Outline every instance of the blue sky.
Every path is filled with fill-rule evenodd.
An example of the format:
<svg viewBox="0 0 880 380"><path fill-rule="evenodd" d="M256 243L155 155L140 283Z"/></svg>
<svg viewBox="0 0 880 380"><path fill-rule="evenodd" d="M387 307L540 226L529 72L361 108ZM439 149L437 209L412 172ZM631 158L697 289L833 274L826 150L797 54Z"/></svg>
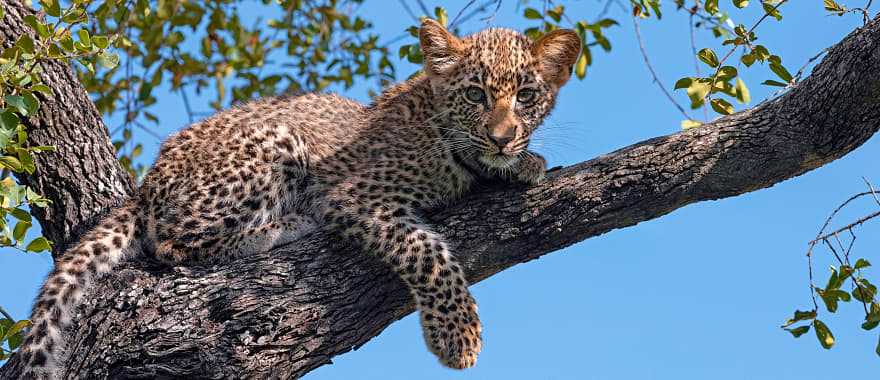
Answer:
<svg viewBox="0 0 880 380"><path fill-rule="evenodd" d="M880 183L880 138L875 137L847 157L812 172L761 191L729 199L691 205L659 219L597 237L529 263L522 264L473 286L485 328L485 345L476 368L455 372L441 367L423 345L417 319L412 315L398 322L358 350L334 358L334 363L312 372L306 379L799 379L862 378L880 371L880 359L873 353L879 334L859 329L862 318L858 304L843 304L838 314L823 317L835 333L837 344L831 351L822 350L812 332L796 340L778 327L796 308L810 308L805 247L834 207L852 194L863 190L862 175ZM546 127L553 142L536 148L550 159L550 165L570 165L651 137L678 132L681 116L655 86L641 58L630 19L618 11L611 14L622 23L608 32L614 46L612 53L596 53L587 79L568 83ZM861 23L860 16L826 17L820 1L793 1L784 6L784 21L768 20L759 30L760 39L794 72L820 50L835 43ZM641 30L654 66L667 88L680 77L694 75L687 18L667 4L663 21L643 21ZM25 318L38 287L52 264L47 255L25 255L10 250L0 252L0 276L5 286L0 303L17 318ZM413 23L396 1L368 1L359 11L390 39ZM155 110L164 122L159 132L166 135L188 123L177 94L165 93ZM879 264L880 225L861 227L855 252ZM763 66L744 72L755 104L775 91L757 84L773 75ZM491 25L522 29L529 25L518 15L514 1L505 2ZM600 10L602 1L566 1L567 13L591 19ZM748 11L733 13L735 21L750 25L759 17L757 0ZM823 250L816 263L817 276L824 282L830 260ZM358 85L343 94L367 102L367 85ZM154 156L160 141L143 135L146 156ZM706 33L698 35L697 47L711 46L722 52ZM447 1L443 3L453 16L467 1ZM487 26L484 22L474 19L463 27L467 33ZM867 201L846 215L866 214L871 206ZM400 78L415 70L415 65L399 64ZM676 98L684 104L684 94L677 93Z"/></svg>

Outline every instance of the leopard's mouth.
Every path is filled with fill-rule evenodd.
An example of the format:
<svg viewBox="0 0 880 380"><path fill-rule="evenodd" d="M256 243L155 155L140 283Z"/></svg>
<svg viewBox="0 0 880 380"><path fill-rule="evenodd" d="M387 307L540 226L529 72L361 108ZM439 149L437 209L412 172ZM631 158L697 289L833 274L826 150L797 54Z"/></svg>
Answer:
<svg viewBox="0 0 880 380"><path fill-rule="evenodd" d="M515 165L519 160L519 155L511 155L499 153L487 153L479 156L479 161L488 167L496 169L506 169L511 167Z"/></svg>

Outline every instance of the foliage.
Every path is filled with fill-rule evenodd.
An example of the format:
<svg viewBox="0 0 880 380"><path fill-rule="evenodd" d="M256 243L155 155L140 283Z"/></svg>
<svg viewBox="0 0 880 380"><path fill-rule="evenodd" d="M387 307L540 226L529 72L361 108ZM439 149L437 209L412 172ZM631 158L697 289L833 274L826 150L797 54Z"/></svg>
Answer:
<svg viewBox="0 0 880 380"><path fill-rule="evenodd" d="M30 326L30 322L27 320L16 321L1 308L0 309L0 314L2 314L2 318L0 318L0 360L6 360L20 345L24 338L25 329Z"/></svg>
<svg viewBox="0 0 880 380"><path fill-rule="evenodd" d="M362 0L332 0L312 1L290 0L263 0L259 3L230 0L195 1L181 0L108 0L90 2L89 13L94 16L88 27L92 33L118 33L118 47L123 61L122 65L95 75L86 68L78 69L79 79L93 96L99 110L111 121L119 113L123 123L113 128L114 145L120 153L120 162L135 176L141 176L146 168L137 161L143 146L132 140L132 128L148 131L161 122L160 117L149 110L157 101L153 90L163 85L182 95L191 122L198 115L190 107L188 95L213 88L218 94L209 107L217 110L236 102L287 92L322 90L333 84L351 87L356 80L373 79L383 85L394 79L394 68L388 56L388 49L379 43L379 35L370 32L371 23L355 14ZM261 19L248 26L239 6L246 4L260 14L281 13L279 18Z"/></svg>
<svg viewBox="0 0 880 380"><path fill-rule="evenodd" d="M40 99L52 95L51 87L41 81L41 62L52 60L75 60L88 71L94 73L96 65L111 68L118 62L118 56L109 50L114 40L109 36L92 34L81 26L89 19L84 8L79 2L64 10L56 0L40 0L44 18L25 16L24 21L30 29L30 34L22 34L12 46L0 53L0 148L3 154L0 158L0 165L3 169L3 177L0 184L0 247L10 247L25 251L38 252L49 250L52 243L43 237L38 237L25 244L24 239L33 222L28 210L34 207L45 207L49 201L28 187L17 184L11 174L34 175L36 168L33 154L55 151L53 146L27 146L27 129L22 121L39 113Z"/></svg>
<svg viewBox="0 0 880 380"><path fill-rule="evenodd" d="M9 247L25 252L41 252L51 250L52 243L43 236L38 236L25 243L27 233L34 224L29 210L35 207L45 207L50 201L29 187L16 183L12 174L20 176L35 175L36 169L34 154L55 151L53 146L27 146L27 128L22 122L39 112L40 99L52 95L51 87L42 81L40 64L52 60L77 61L87 72L94 73L96 66L114 68L118 61L118 54L109 51L116 38L91 33L81 26L88 21L88 15L80 2L63 9L57 0L40 0L43 17L26 16L23 21L28 25L30 33L19 36L13 45L0 53L0 153L0 166L3 172L0 182L0 247ZM0 321L0 360L4 359L21 344L24 332L31 322L26 320L16 321L0 307L3 317ZM4 10L0 7L0 18L4 17Z"/></svg>
<svg viewBox="0 0 880 380"><path fill-rule="evenodd" d="M163 121L153 110L159 93L177 93L191 121L210 113L194 110L189 98L213 90L217 96L207 103L214 111L252 98L299 91L320 91L332 86L349 88L359 81L369 81L380 87L398 78L394 61L422 62L415 24L396 36L383 36L374 31L372 23L356 14L364 0L262 0L258 2L238 0L68 0L39 0L40 16L25 19L32 33L19 37L14 46L0 53L0 166L3 170L0 192L0 245L34 253L51 249L51 242L40 236L25 244L25 235L33 223L29 209L46 206L48 200L14 180L11 175L35 175L34 154L53 151L52 147L26 146L27 131L21 121L39 111L40 99L52 95L50 87L41 81L39 63L49 60L73 61L77 76L111 126L111 135L122 165L136 178L147 170L140 156L143 144L135 139L134 129L149 133ZM686 96L692 109L710 109L720 116L734 113L734 102L745 106L751 102L750 90L741 73L763 66L772 77L761 84L787 89L796 85L804 69L793 75L771 48L758 42L758 27L783 19L785 0L603 0L601 10L589 18L571 14L560 1L521 0L512 2L529 25L522 31L532 39L559 28L573 28L582 39L581 54L574 68L575 77L585 79L597 53L612 51L612 35L624 17L636 23L663 19L663 13L672 10L689 14L691 29L712 34L718 46L694 47L695 74L675 81L673 89ZM854 297L866 307L865 329L872 329L880 323L880 306L876 300L876 287L860 274L869 264L861 258L852 265L847 261L833 268L827 287L813 287L831 313ZM454 13L439 5L432 12L419 1L420 16L406 8L415 23L421 17L432 17L458 34L474 15L484 15L483 21L491 21L503 1L490 0L479 3L471 1ZM829 348L835 343L830 328L818 318L818 308L796 314L784 327L796 337L814 329L822 347ZM17 322L8 316L0 321L0 360L17 347L26 321ZM763 14L750 26L732 23L731 14L758 6ZM835 16L866 9L846 7L833 0L823 0L824 9ZM692 119L671 95L670 99L684 114L683 128L699 127L703 121Z"/></svg>

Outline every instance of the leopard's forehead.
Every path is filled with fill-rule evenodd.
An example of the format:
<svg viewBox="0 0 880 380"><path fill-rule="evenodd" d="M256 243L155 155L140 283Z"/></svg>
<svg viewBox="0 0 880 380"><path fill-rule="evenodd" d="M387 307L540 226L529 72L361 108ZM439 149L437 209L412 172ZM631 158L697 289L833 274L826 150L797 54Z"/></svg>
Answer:
<svg viewBox="0 0 880 380"><path fill-rule="evenodd" d="M464 67L477 71L470 74L479 75L479 82L493 93L510 93L534 76L534 58L531 53L532 41L526 36L513 30L493 27L463 38L468 46L467 52L464 62Z"/></svg>

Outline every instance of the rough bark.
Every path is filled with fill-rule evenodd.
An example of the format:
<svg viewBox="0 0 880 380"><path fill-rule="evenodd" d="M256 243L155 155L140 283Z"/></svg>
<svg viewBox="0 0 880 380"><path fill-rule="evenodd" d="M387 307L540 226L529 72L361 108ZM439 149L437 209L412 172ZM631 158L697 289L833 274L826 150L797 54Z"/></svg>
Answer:
<svg viewBox="0 0 880 380"><path fill-rule="evenodd" d="M62 254L69 243L76 240L92 223L94 219L134 190L134 182L117 161L102 117L77 79L70 66L60 61L46 61L39 64L42 79L52 90L54 96L42 97L39 114L24 122L28 127L28 142L31 146L54 145L58 150L58 154L36 154L36 172L32 175L19 175L21 183L30 186L54 202L46 208L36 208L32 211L42 227L42 233L56 244L54 252ZM0 5L6 13L0 21L0 45L4 49L13 45L22 33L34 34L22 21L24 16L35 13L31 8L19 1L0 1Z"/></svg>
<svg viewBox="0 0 880 380"><path fill-rule="evenodd" d="M472 283L587 238L658 217L694 202L728 197L768 187L837 159L864 143L880 128L880 17L836 44L809 78L779 98L692 130L648 140L551 174L544 184L530 188L487 188L476 192L454 206L427 213L437 230L450 240ZM324 232L316 232L304 240L231 263L207 267L168 268L143 260L127 263L93 289L69 333L71 358L65 363L64 378L154 378L158 377L229 378L298 377L371 339L391 323L413 311L405 286L376 259L362 254ZM14 357L0 372L0 378L16 377L18 362Z"/></svg>

